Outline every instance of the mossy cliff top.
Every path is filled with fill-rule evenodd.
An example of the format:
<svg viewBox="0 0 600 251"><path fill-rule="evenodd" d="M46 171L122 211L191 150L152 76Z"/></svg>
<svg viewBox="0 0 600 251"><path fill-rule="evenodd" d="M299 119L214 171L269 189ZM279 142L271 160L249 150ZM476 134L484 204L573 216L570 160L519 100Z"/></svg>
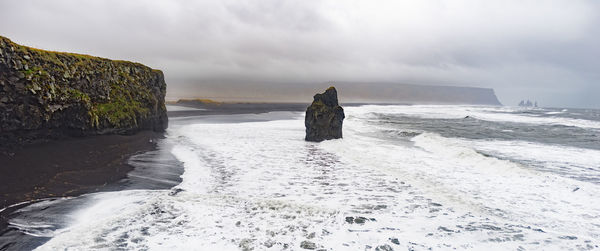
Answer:
<svg viewBox="0 0 600 251"><path fill-rule="evenodd" d="M45 51L16 44L4 37L0 37L0 141L6 143L30 141L38 138L57 137L64 135L82 135L116 133L129 133L146 129L161 131L167 127L166 109L164 103L166 86L162 72L137 63L112 60L80 54Z"/></svg>

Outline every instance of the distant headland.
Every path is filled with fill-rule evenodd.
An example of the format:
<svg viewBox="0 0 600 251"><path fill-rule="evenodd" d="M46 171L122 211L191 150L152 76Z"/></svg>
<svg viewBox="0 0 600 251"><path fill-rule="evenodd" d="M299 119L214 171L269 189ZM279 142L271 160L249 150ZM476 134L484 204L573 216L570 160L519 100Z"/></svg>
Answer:
<svg viewBox="0 0 600 251"><path fill-rule="evenodd" d="M221 102L248 102L299 103L306 102L305 97L313 95L324 87L334 85L343 94L339 97L341 103L360 103L415 104L450 104L485 105L502 105L495 94L494 89L488 88L430 85L423 85L383 82L354 82L333 81L324 83L301 83L291 84L257 83L248 84L232 83L221 83L217 85L201 85L191 86L183 92L178 93L176 89L169 93L170 99L175 100L183 98L190 98L201 97Z"/></svg>

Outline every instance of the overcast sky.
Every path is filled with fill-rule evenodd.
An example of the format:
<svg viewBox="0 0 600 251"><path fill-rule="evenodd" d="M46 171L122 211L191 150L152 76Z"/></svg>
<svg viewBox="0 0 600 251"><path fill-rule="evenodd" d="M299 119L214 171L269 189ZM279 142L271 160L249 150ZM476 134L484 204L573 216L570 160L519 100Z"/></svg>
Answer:
<svg viewBox="0 0 600 251"><path fill-rule="evenodd" d="M600 1L507 0L389 1L301 1L268 0L256 1L228 0L203 1L81 0L0 0L0 34L18 43L45 49L83 53L116 59L136 61L164 71L170 97L202 95L200 86L226 83L249 86L255 83L268 83L277 88L304 82L316 83L332 81L369 81L485 87L494 88L501 102L514 106L519 100L529 98L547 106L600 108Z"/></svg>

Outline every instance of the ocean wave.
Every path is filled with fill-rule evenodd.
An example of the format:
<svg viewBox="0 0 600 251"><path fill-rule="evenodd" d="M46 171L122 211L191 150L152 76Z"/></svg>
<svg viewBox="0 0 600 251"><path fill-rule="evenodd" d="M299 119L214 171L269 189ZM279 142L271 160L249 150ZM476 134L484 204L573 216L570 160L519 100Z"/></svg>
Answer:
<svg viewBox="0 0 600 251"><path fill-rule="evenodd" d="M476 119L495 122L506 122L545 125L558 125L585 128L600 129L600 121L577 118L550 116L541 116L538 114L525 113L521 111L530 111L519 108L505 107L468 106L452 105L423 105L401 106L373 106L369 105L355 108L348 108L356 113L366 117L373 113L392 114L433 119L462 119L468 116ZM555 114L546 114L549 115L557 115Z"/></svg>
<svg viewBox="0 0 600 251"><path fill-rule="evenodd" d="M531 142L515 140L511 141L503 140L464 140L464 143L469 145L478 151L505 159L510 159L522 163L538 170L559 174L564 177L574 178L583 181L589 181L595 183L600 183L600 151L596 150L558 145L543 144Z"/></svg>
<svg viewBox="0 0 600 251"><path fill-rule="evenodd" d="M600 207L589 203L590 198L600 191L597 185L566 178L551 172L540 172L526 167L519 163L479 153L476 146L471 142L458 139L447 138L431 133L425 133L413 138L415 145L433 154L435 157L423 158L432 161L426 166L436 166L439 170L428 173L443 183L455 185L460 194L479 203L482 208L499 209L499 215L512 220L526 222L532 225L544 226L558 230L593 236L595 225L585 223L589 220L588 215L599 215ZM515 147L515 151L522 151L526 156L528 148ZM541 162L544 157L537 156Z"/></svg>

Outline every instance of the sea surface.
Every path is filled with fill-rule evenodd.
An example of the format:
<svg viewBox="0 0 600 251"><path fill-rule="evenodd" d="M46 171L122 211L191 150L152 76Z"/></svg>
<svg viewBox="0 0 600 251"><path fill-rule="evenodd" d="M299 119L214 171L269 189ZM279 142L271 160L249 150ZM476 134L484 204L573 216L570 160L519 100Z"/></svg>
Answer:
<svg viewBox="0 0 600 251"><path fill-rule="evenodd" d="M130 250L302 250L306 248L332 250L587 250L600 249L600 110L433 105L391 106L366 105L345 108L344 138L317 143L304 142L304 114L297 112L276 112L261 114L184 117L171 119L167 135L156 152L134 157L137 169L129 175L138 179L156 179L171 188L137 186L121 191L96 193L78 197L44 201L21 208L9 222L15 228L42 241L37 250ZM64 208L71 205L55 214L53 208Z"/></svg>

